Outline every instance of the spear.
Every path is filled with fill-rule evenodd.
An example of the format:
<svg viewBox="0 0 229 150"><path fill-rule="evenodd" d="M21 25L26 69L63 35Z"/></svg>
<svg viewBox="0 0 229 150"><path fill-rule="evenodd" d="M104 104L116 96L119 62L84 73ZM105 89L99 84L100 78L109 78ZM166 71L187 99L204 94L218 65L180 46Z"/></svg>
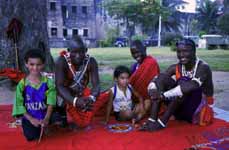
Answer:
<svg viewBox="0 0 229 150"><path fill-rule="evenodd" d="M13 41L14 45L15 52L16 58L16 69L20 70L19 69L19 65L18 54L17 42L18 44L19 39L22 29L23 24L17 19L15 18L13 18L10 22L7 28L7 37Z"/></svg>

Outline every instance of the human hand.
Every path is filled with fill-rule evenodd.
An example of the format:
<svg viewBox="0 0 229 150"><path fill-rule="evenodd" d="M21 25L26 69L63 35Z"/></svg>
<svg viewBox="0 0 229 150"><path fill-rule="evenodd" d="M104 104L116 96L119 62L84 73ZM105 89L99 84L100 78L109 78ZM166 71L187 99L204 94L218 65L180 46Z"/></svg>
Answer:
<svg viewBox="0 0 229 150"><path fill-rule="evenodd" d="M79 100L76 101L76 107L84 111L90 111L91 110L93 105L93 101L91 100L89 99L91 98L85 97L81 97L77 99Z"/></svg>
<svg viewBox="0 0 229 150"><path fill-rule="evenodd" d="M30 123L36 127L39 127L41 125L41 121L35 118L32 118L28 121L32 122Z"/></svg>
<svg viewBox="0 0 229 150"><path fill-rule="evenodd" d="M91 111L93 107L94 101L89 97L88 97L84 100L88 101L86 102L86 106L83 111Z"/></svg>
<svg viewBox="0 0 229 150"><path fill-rule="evenodd" d="M49 117L45 117L41 122L41 126L46 127L49 123Z"/></svg>

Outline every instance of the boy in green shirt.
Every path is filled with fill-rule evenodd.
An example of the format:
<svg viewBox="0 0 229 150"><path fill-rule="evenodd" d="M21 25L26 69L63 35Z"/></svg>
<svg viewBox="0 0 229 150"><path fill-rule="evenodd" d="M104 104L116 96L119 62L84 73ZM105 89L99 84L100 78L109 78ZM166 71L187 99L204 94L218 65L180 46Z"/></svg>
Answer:
<svg viewBox="0 0 229 150"><path fill-rule="evenodd" d="M22 126L24 135L28 141L34 140L40 138L41 127L44 127L48 125L50 121L54 119L52 113L53 112L53 108L56 104L56 91L55 86L53 80L47 77L42 75L41 72L44 68L45 56L43 55L41 50L37 49L30 49L25 55L25 65L29 71L28 75L19 82L17 86L16 93L16 98L14 102L12 116L22 116ZM53 119L51 119L51 115L52 117Z"/></svg>

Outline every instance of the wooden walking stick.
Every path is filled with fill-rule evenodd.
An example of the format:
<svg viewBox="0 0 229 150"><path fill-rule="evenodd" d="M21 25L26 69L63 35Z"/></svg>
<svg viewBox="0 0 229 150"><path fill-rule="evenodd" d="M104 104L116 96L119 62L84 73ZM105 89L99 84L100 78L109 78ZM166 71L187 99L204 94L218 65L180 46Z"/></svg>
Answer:
<svg viewBox="0 0 229 150"><path fill-rule="evenodd" d="M10 22L7 28L7 37L13 41L14 45L16 61L16 69L20 70L19 69L19 64L18 49L17 44L19 40L19 39L22 29L23 24L17 19L15 18L13 18Z"/></svg>
<svg viewBox="0 0 229 150"><path fill-rule="evenodd" d="M40 134L38 141L38 145L40 143L44 132L44 125L41 125L41 129Z"/></svg>

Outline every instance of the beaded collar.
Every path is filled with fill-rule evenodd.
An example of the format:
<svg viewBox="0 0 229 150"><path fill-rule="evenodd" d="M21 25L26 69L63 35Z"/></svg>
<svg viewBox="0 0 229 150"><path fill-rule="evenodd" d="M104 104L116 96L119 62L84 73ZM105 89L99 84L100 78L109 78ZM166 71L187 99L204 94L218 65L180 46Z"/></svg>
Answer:
<svg viewBox="0 0 229 150"><path fill-rule="evenodd" d="M200 61L198 58L197 58L195 62L195 64L194 68L191 69L193 70L187 71L186 70L184 65L180 66L182 67L182 76L189 77L190 78L194 78L196 74L197 68Z"/></svg>

